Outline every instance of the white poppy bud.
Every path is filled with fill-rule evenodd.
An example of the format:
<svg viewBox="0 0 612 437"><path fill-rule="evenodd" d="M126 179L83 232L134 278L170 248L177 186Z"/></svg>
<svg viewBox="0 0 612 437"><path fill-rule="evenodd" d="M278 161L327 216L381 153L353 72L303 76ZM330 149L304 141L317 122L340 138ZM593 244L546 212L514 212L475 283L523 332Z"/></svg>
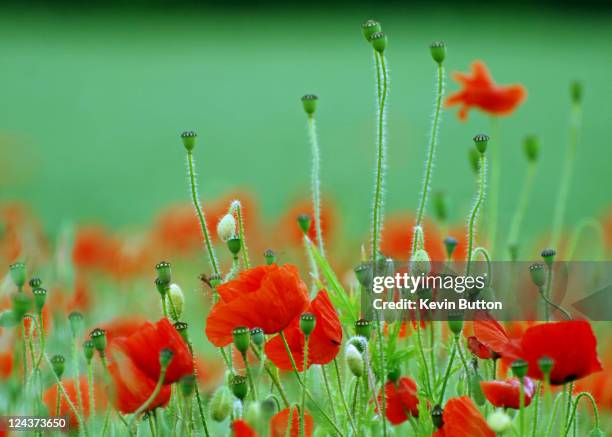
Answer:
<svg viewBox="0 0 612 437"><path fill-rule="evenodd" d="M363 375L364 368L364 364L363 360L362 355L356 347L352 344L348 344L345 351L345 359L348 366L354 376L359 377Z"/></svg>
<svg viewBox="0 0 612 437"><path fill-rule="evenodd" d="M217 225L217 233L220 239L224 242L236 236L236 222L234 216L231 214L227 214L221 218Z"/></svg>

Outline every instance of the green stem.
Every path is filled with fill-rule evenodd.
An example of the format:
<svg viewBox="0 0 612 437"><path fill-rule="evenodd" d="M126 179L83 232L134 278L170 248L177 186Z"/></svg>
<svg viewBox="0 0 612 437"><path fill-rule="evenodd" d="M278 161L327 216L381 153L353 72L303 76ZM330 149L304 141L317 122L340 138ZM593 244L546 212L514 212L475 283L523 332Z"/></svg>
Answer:
<svg viewBox="0 0 612 437"><path fill-rule="evenodd" d="M131 430L134 423L138 416L144 412L151 405L158 395L163 385L166 375L168 365L166 365L161 367L160 375L156 385L153 391L149 397L134 413L128 423L128 429Z"/></svg>
<svg viewBox="0 0 612 437"><path fill-rule="evenodd" d="M577 248L579 243L582 239L582 235L589 227L597 235L596 240L598 244L598 254L593 258L599 261L602 257L605 250L604 246L605 238L605 233L600 222L592 218L588 218L583 220L577 225L568 248L566 258L569 261L573 260Z"/></svg>
<svg viewBox="0 0 612 437"><path fill-rule="evenodd" d="M89 405L90 417L95 417L95 409L94 386L94 382L93 367L91 361L88 361L87 365L88 389L89 397L88 402L89 400Z"/></svg>
<svg viewBox="0 0 612 437"><path fill-rule="evenodd" d="M376 324L377 324L377 336L379 351L379 370L381 382L381 386L384 394L384 384L386 376L386 371L385 354L383 342L383 336L382 321L378 320ZM386 437L387 435L386 402L386 396L383 395L381 401L381 419L383 426L383 436Z"/></svg>
<svg viewBox="0 0 612 437"><path fill-rule="evenodd" d="M551 433L555 419L560 400L563 398L563 394L559 394L556 398L553 404L553 409L548 422L546 430L545 437L549 437Z"/></svg>
<svg viewBox="0 0 612 437"><path fill-rule="evenodd" d="M204 411L201 397L199 389L199 385L197 379L197 367L195 364L195 359L194 355L193 348L191 341L188 341L187 343L190 353L192 357L193 365L196 378L195 391L196 399L198 407L199 414L201 419L204 431L206 437L210 436Z"/></svg>
<svg viewBox="0 0 612 437"><path fill-rule="evenodd" d="M572 403L572 394L574 386L574 382L570 382L567 386L566 394L567 404L566 409L564 415L564 421L565 425L569 428L569 422Z"/></svg>
<svg viewBox="0 0 612 437"><path fill-rule="evenodd" d="M538 419L539 413L540 393L542 388L542 384L539 380L536 387L536 391L534 401L534 409L532 427L532 437L536 437L537 435Z"/></svg>
<svg viewBox="0 0 612 437"><path fill-rule="evenodd" d="M311 146L312 156L312 168L311 181L312 197L314 217L314 221L318 246L320 254L325 257L324 245L321 222L321 209L320 186L320 149L317 136L316 125L314 114L308 114L308 135Z"/></svg>
<svg viewBox="0 0 612 437"><path fill-rule="evenodd" d="M58 417L60 416L60 414L61 398L60 383L56 384L56 390L57 388L56 397L55 416Z"/></svg>
<svg viewBox="0 0 612 437"><path fill-rule="evenodd" d="M594 398L590 393L586 392L580 392L576 397L574 401L572 410L571 415L567 424L564 432L564 436L568 435L572 422L575 418L579 401L585 396L591 403L593 409L594 415L595 428L600 428L599 413L597 406L597 404Z"/></svg>
<svg viewBox="0 0 612 437"><path fill-rule="evenodd" d="M518 242L518 238L520 234L520 229L528 204L533 185L534 178L536 171L536 166L535 162L530 162L528 168L526 177L519 198L518 204L513 216L508 236L508 248L512 258L516 256ZM516 262L516 259L511 260Z"/></svg>
<svg viewBox="0 0 612 437"><path fill-rule="evenodd" d="M84 408L83 401L80 384L80 376L79 367L77 337L73 335L72 348L74 368L74 374L78 406L81 413L85 418L85 413Z"/></svg>
<svg viewBox="0 0 612 437"><path fill-rule="evenodd" d="M547 322L549 319L549 315L548 306L551 306L563 313L567 320L571 320L572 318L571 314L569 312L559 305L551 301L546 295L545 291L540 287L539 289L540 295L544 301L545 305L545 311Z"/></svg>
<svg viewBox="0 0 612 437"><path fill-rule="evenodd" d="M149 423L149 427L152 437L157 437L157 434L155 428L154 420L152 416L153 415L149 415L147 419L148 423Z"/></svg>
<svg viewBox="0 0 612 437"><path fill-rule="evenodd" d="M243 261L246 269L250 269L250 261L246 239L244 223L242 211L242 206L240 200L236 200L232 202L232 207L235 211L238 219L239 231L239 236L241 240Z"/></svg>
<svg viewBox="0 0 612 437"><path fill-rule="evenodd" d="M353 417L350 412L345 396L342 385L342 382L338 364L336 358L334 358L334 364L337 380L338 387L343 405L345 411L354 434L356 437L358 434L353 419Z"/></svg>
<svg viewBox="0 0 612 437"><path fill-rule="evenodd" d="M497 117L491 117L492 127L492 139L488 145L491 156L491 167L490 198L488 212L488 232L489 236L488 241L489 250L495 255L495 250L497 231L500 189L501 171L500 151L501 143L501 136L499 126L499 122Z"/></svg>
<svg viewBox="0 0 612 437"><path fill-rule="evenodd" d="M247 358L247 353L245 352L241 354L245 365L245 368L250 387L251 392L253 395L253 399L254 399L256 403L258 400L258 396L257 391L255 388L254 382L251 370L250 369Z"/></svg>
<svg viewBox="0 0 612 437"><path fill-rule="evenodd" d="M334 420L337 420L334 404L334 399L332 395L331 386L330 386L325 365L321 365L320 368L321 368L325 389L329 399L331 412L331 415Z"/></svg>
<svg viewBox="0 0 612 437"><path fill-rule="evenodd" d="M468 247L466 267L466 276L469 276L470 270L470 266L473 256L473 249L478 215L484 201L485 195L485 188L487 173L487 160L484 154L480 154L480 159L478 183L478 193L470 214L468 224Z"/></svg>
<svg viewBox="0 0 612 437"><path fill-rule="evenodd" d="M447 384L454 359L456 352L456 342L453 342L451 354L445 371L442 388L439 396L438 405L442 405Z"/></svg>
<svg viewBox="0 0 612 437"><path fill-rule="evenodd" d="M420 331L421 331L420 317L418 317L417 325L416 329L417 347L419 354L420 361L424 371L425 379L425 387L427 394L429 398L433 398L432 389L429 374L430 373L425 354L423 345Z"/></svg>
<svg viewBox="0 0 612 437"><path fill-rule="evenodd" d="M455 338L457 348L466 376L466 378L469 378L469 368L466 359L464 355L462 346L461 344L460 335L456 335Z"/></svg>

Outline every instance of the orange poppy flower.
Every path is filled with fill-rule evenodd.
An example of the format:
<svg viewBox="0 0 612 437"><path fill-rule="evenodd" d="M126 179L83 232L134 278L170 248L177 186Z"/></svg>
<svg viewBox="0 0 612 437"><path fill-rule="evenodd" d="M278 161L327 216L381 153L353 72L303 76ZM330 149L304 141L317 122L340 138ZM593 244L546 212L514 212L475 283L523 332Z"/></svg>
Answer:
<svg viewBox="0 0 612 437"><path fill-rule="evenodd" d="M278 227L282 232L282 236L284 240L280 242L282 247L288 242L295 246L301 246L303 239L303 233L298 224L297 219L300 214L308 214L312 217L311 224L307 233L309 238L316 243L317 239L316 227L314 220L314 213L311 199L307 198L294 203L282 216L279 221ZM327 243L331 241L337 228L337 214L333 203L323 200L321 203L321 228L325 243Z"/></svg>
<svg viewBox="0 0 612 437"><path fill-rule="evenodd" d="M84 375L79 378L79 388L83 405L85 419L89 417L91 404L89 398L89 392L87 379ZM43 401L53 416L55 413L58 390L55 385L48 388L43 394ZM60 416L69 416L69 425L72 429L78 427L78 422L65 397L62 396L60 402ZM78 400L76 383L74 379L62 380L63 386L69 398L75 407L78 408ZM98 386L94 386L95 405L97 411L104 411L107 402L106 397L102 389Z"/></svg>
<svg viewBox="0 0 612 437"><path fill-rule="evenodd" d="M270 437L287 437L287 429L289 426L289 418L291 414L291 422L289 436L292 437L297 437L300 435L299 428L300 430L299 419L299 411L297 407L287 408L277 413L271 418L270 425ZM310 414L306 411L304 415L305 427L305 436L311 437L313 433L314 423Z"/></svg>
<svg viewBox="0 0 612 437"><path fill-rule="evenodd" d="M520 382L516 377L508 380L481 381L480 385L485 396L493 406L501 408L505 408L520 409ZM536 388L534 381L530 378L526 377L524 380L524 407L529 406L534 396Z"/></svg>
<svg viewBox="0 0 612 437"><path fill-rule="evenodd" d="M395 213L387 218L382 229L381 240L381 251L384 255L392 258L396 260L406 260L410 258L412 251L414 216L412 213ZM428 253L431 260L438 261L445 261L446 257L443 241L443 239L435 225L427 221L424 226L425 234L425 249Z"/></svg>
<svg viewBox="0 0 612 437"><path fill-rule="evenodd" d="M458 115L460 120L466 120L469 111L473 106L489 114L498 116L511 114L526 98L527 92L524 86L520 85L515 85L503 86L495 84L485 64L481 61L474 61L472 64L472 75L457 72L453 73L453 77L463 88L459 91L449 96L446 101L446 107L461 105Z"/></svg>
<svg viewBox="0 0 612 437"><path fill-rule="evenodd" d="M316 319L315 327L309 338L308 353L308 368L313 364L326 364L335 358L339 351L342 340L342 328L337 313L330 300L326 290L321 289L306 311L315 315ZM283 331L299 372L303 370L304 348L304 336L300 328L300 316L296 316L288 328ZM291 360L279 335L266 342L265 349L266 356L279 368L283 370L292 370Z"/></svg>
<svg viewBox="0 0 612 437"><path fill-rule="evenodd" d="M165 317L155 324L146 321L138 330L128 337L120 337L115 339L113 344L131 359L138 368L152 380L158 381L161 369L159 360L160 352L164 349L170 349L174 354L166 373L164 384L172 384L184 376L193 374L193 361L192 356L187 345L181 336Z"/></svg>
<svg viewBox="0 0 612 437"><path fill-rule="evenodd" d="M258 435L256 431L254 431L246 421L240 419L238 420L234 420L231 425L232 429L232 437L257 437Z"/></svg>
<svg viewBox="0 0 612 437"><path fill-rule="evenodd" d="M296 317L304 312L308 305L308 288L300 278L297 268L293 265L287 264L280 266L274 264L267 266L260 266L243 271L237 278L219 286L218 291L220 299L212 309L207 319L206 328L206 334L209 340L216 346L220 347L228 345L233 341L232 332L234 328L243 326L250 328L258 327L263 329L266 334L273 334L285 329Z"/></svg>
<svg viewBox="0 0 612 437"><path fill-rule="evenodd" d="M400 377L397 382L388 381L385 385L386 407L386 416L390 423L394 425L398 425L408 420L408 413L413 417L418 417L418 405L419 401L417 397L418 390L416 382L412 379L408 377ZM382 391L378 394L379 404L382 402Z"/></svg>
<svg viewBox="0 0 612 437"><path fill-rule="evenodd" d="M455 437L459 436L482 437L495 437L496 434L490 429L485 419L469 397L465 396L457 398L452 398L446 404L443 411L443 425L431 437Z"/></svg>

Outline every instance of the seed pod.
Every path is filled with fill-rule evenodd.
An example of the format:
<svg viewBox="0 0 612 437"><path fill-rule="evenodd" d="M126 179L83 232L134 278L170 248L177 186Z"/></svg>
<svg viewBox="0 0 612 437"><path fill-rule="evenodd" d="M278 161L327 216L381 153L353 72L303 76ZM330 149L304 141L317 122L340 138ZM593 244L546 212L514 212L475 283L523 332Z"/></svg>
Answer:
<svg viewBox="0 0 612 437"><path fill-rule="evenodd" d="M487 418L487 423L492 430L500 435L505 433L507 431L512 427L512 420L509 415L505 413L502 409L495 409Z"/></svg>
<svg viewBox="0 0 612 437"><path fill-rule="evenodd" d="M31 288L33 290L42 286L42 281L41 279L37 277L30 278L29 285Z"/></svg>
<svg viewBox="0 0 612 437"><path fill-rule="evenodd" d="M157 278L161 281L159 282L165 283L167 284L171 282L172 278L171 270L171 266L170 262L162 261L157 264L155 268L157 273Z"/></svg>
<svg viewBox="0 0 612 437"><path fill-rule="evenodd" d="M248 391L248 382L246 377L241 375L234 375L230 380L230 388L235 397L242 401L247 395Z"/></svg>
<svg viewBox="0 0 612 437"><path fill-rule="evenodd" d="M15 286L21 289L25 285L27 273L26 271L26 267L25 263L21 262L17 262L10 265L9 268L11 278Z"/></svg>
<svg viewBox="0 0 612 437"><path fill-rule="evenodd" d="M271 249L267 249L264 253L264 257L266 264L266 265L270 265L276 262L276 257L275 252Z"/></svg>
<svg viewBox="0 0 612 437"><path fill-rule="evenodd" d="M184 146L187 151L190 152L194 149L196 142L197 135L196 132L192 131L186 131L181 134L181 138Z"/></svg>
<svg viewBox="0 0 612 437"><path fill-rule="evenodd" d="M264 344L265 340L265 334L262 328L257 327L250 329L250 336L251 340L256 346L260 347Z"/></svg>
<svg viewBox="0 0 612 437"><path fill-rule="evenodd" d="M435 405L432 410L431 413L432 422L437 429L441 429L444 424L443 415L443 410L441 406L439 405Z"/></svg>
<svg viewBox="0 0 612 437"><path fill-rule="evenodd" d="M300 328L303 334L307 337L310 335L315 328L316 322L316 317L314 314L306 312L301 315L300 320Z"/></svg>
<svg viewBox="0 0 612 437"><path fill-rule="evenodd" d="M178 321L174 323L174 327L181 336L186 343L189 344L188 327L188 323L180 321Z"/></svg>
<svg viewBox="0 0 612 437"><path fill-rule="evenodd" d="M168 301L170 310L170 315L176 319L176 320L180 319L183 312L185 302L185 298L182 290L178 284L170 284L167 296Z"/></svg>
<svg viewBox="0 0 612 437"><path fill-rule="evenodd" d="M237 327L232 330L233 340L234 344L237 350L243 354L247 353L250 343L250 335L248 327Z"/></svg>
<svg viewBox="0 0 612 437"><path fill-rule="evenodd" d="M539 263L533 263L529 268L530 275L533 283L538 287L543 287L546 282L546 276L543 264Z"/></svg>
<svg viewBox="0 0 612 437"><path fill-rule="evenodd" d="M16 321L17 320L20 321L30 309L32 306L32 300L28 296L23 293L18 292L12 295L12 311Z"/></svg>
<svg viewBox="0 0 612 437"><path fill-rule="evenodd" d="M80 335L82 330L84 317L80 312L74 311L68 315L71 332L73 337L76 337Z"/></svg>
<svg viewBox="0 0 612 437"><path fill-rule="evenodd" d="M36 310L37 314L41 312L46 302L47 294L47 293L46 289L42 288L35 288L32 292L34 296L34 306Z"/></svg>
<svg viewBox="0 0 612 437"><path fill-rule="evenodd" d="M232 410L233 399L232 398L232 394L228 387L223 385L216 390L212 397L210 402L210 406L211 418L217 422L221 422L225 420L230 414Z"/></svg>
<svg viewBox="0 0 612 437"><path fill-rule="evenodd" d="M448 259L451 259L454 252L456 248L458 243L456 239L450 236L444 239L444 244L446 251L446 252Z"/></svg>
<svg viewBox="0 0 612 437"><path fill-rule="evenodd" d="M301 99L302 104L304 110L309 116L313 114L316 110L318 99L317 95L311 94L305 94Z"/></svg>
<svg viewBox="0 0 612 437"><path fill-rule="evenodd" d="M542 356L538 361L538 365L543 375L550 375L551 372L554 365L554 360L547 356Z"/></svg>
<svg viewBox="0 0 612 437"><path fill-rule="evenodd" d="M434 61L440 64L444 61L446 54L446 45L444 41L435 41L430 44L430 49L431 55Z"/></svg>
<svg viewBox="0 0 612 437"><path fill-rule="evenodd" d="M95 349L100 353L104 354L107 344L106 331L100 328L96 328L90 332L90 337L94 344Z"/></svg>
<svg viewBox="0 0 612 437"><path fill-rule="evenodd" d="M431 264L429 255L427 251L423 249L419 249L415 251L415 252L410 261L410 271L413 276L422 275L428 275L431 270Z"/></svg>
<svg viewBox="0 0 612 437"><path fill-rule="evenodd" d="M456 311L458 312L448 312L448 325L450 329L454 334L456 336L460 335L463 327L464 321L464 316L462 312Z"/></svg>
<svg viewBox="0 0 612 437"><path fill-rule="evenodd" d="M222 282L222 279L220 275L218 274L212 274L210 277L210 283L212 287L212 288L216 289Z"/></svg>
<svg viewBox="0 0 612 437"><path fill-rule="evenodd" d="M188 375L182 377L179 382L179 385L181 392L185 398L190 398L193 394L195 390L196 384L196 378L194 374Z"/></svg>
<svg viewBox="0 0 612 437"><path fill-rule="evenodd" d="M555 258L556 252L554 249L548 248L544 249L541 253L541 255L548 267L551 268L553 264Z"/></svg>
<svg viewBox="0 0 612 437"><path fill-rule="evenodd" d="M354 376L359 378L363 375L364 369L364 363L362 355L356 347L352 344L348 344L345 350L345 360L348 367L351 372Z"/></svg>
<svg viewBox="0 0 612 437"><path fill-rule="evenodd" d="M380 23L378 21L371 19L369 19L362 24L362 31L366 41L370 42L370 40L373 34L382 31L382 27Z"/></svg>
<svg viewBox="0 0 612 437"><path fill-rule="evenodd" d="M524 138L524 151L528 161L531 162L536 162L539 154L539 141L537 137L533 135L531 135Z"/></svg>
<svg viewBox="0 0 612 437"><path fill-rule="evenodd" d="M217 235L221 241L226 242L231 238L235 237L236 233L236 220L232 214L225 214L219 221L217 225Z"/></svg>
<svg viewBox="0 0 612 437"><path fill-rule="evenodd" d="M387 35L383 32L376 32L371 35L369 40L371 44L375 51L382 54L386 50L388 43Z"/></svg>
<svg viewBox="0 0 612 437"><path fill-rule="evenodd" d="M227 246L229 250L234 256L238 254L240 252L242 244L241 239L238 237L234 237L227 240Z"/></svg>
<svg viewBox="0 0 612 437"><path fill-rule="evenodd" d="M94 355L95 351L95 346L93 341L91 340L87 340L83 343L83 347L84 355L88 363L90 363Z"/></svg>
<svg viewBox="0 0 612 437"><path fill-rule="evenodd" d="M528 364L525 360L519 359L518 359L513 362L512 361L511 367L513 374L520 379L524 377L527 373L528 369Z"/></svg>
<svg viewBox="0 0 612 437"><path fill-rule="evenodd" d="M480 154L484 154L486 151L488 143L490 139L486 134L478 134L473 138L474 144L476 148Z"/></svg>
<svg viewBox="0 0 612 437"><path fill-rule="evenodd" d="M305 234L309 231L311 224L311 219L310 215L306 214L299 214L297 218L298 223L300 227L304 234Z"/></svg>
<svg viewBox="0 0 612 437"><path fill-rule="evenodd" d="M167 368L173 359L174 353L171 349L167 348L165 348L160 351L159 358L159 362L161 367L163 368Z"/></svg>
<svg viewBox="0 0 612 437"><path fill-rule="evenodd" d="M52 368L55 374L57 375L58 379L61 379L64 373L65 367L65 360L64 356L58 354L53 356L52 356L50 360L52 365Z"/></svg>
<svg viewBox="0 0 612 437"><path fill-rule="evenodd" d="M368 340L370 339L372 330L371 323L369 320L364 319L360 319L355 322L354 326L355 326L356 335L359 336L363 337Z"/></svg>

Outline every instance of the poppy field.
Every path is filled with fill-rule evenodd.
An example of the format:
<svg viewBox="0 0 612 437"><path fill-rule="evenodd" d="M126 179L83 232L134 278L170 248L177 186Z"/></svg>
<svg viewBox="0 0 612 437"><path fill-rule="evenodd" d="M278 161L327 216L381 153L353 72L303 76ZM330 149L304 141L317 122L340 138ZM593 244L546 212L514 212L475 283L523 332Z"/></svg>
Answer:
<svg viewBox="0 0 612 437"><path fill-rule="evenodd" d="M176 131L164 133L164 148L136 149L139 163L124 174L119 164L99 153L106 170L95 194L74 186L58 190L58 206L68 197L88 211L105 208L93 200L141 191L162 198L161 207L142 224L108 223L109 211L99 211L99 217L47 221L35 206L19 199L0 198L0 354L0 437L16 435L270 437L367 436L482 437L497 436L606 436L612 429L612 350L609 287L599 290L612 272L612 192L596 161L588 178L593 193L574 195L586 176L577 163L588 149L589 123L589 81L565 76L552 101L533 111L562 113L554 154L535 127L519 116L526 106L539 104L538 91L491 64L476 50L460 68L448 66L456 48L452 40L435 40L422 47L419 59L431 80L423 85L431 97L419 113L431 114L426 133L409 147L420 148L418 170L406 171L392 151L400 146L389 131L406 121L392 114L406 96L391 86L411 73L394 68L395 59L406 55L384 19L354 22L350 44L360 48L368 84L369 106L362 111L367 122L338 124L364 138L368 149L336 149L326 132L342 105L326 111L326 98L308 89L290 99L303 129L293 133L301 152L298 169L288 150L266 151L269 134L241 152L227 147L217 149L205 126L226 118L253 118L257 124L286 112L257 98L249 108L238 104L230 113L208 101ZM469 277L485 271L486 282L456 291L468 301L507 303L502 285L525 302L520 317L483 309L445 313L369 308L375 278L403 274L423 278ZM411 292L416 302L442 301L442 289L421 285ZM301 179L302 193L282 203L278 194L289 178ZM390 183L398 172L418 186L414 193L396 193L399 183ZM393 304L404 298L402 287L384 283L383 292ZM146 203L132 197L124 216L137 218ZM19 173L19 154L7 153L8 175ZM158 184L178 187L179 198L166 201ZM579 305L569 283L576 268L580 274ZM364 154L370 157L367 174L350 166ZM65 172L87 173L87 168L72 168L69 154L62 158ZM254 193L246 173L271 190ZM276 203L274 218L264 212L266 202ZM232 100L231 83L217 85ZM520 277L498 279L505 272L519 270ZM260 170L271 163L281 168L278 173ZM337 167L343 180L325 177ZM308 61L323 70L327 65L314 57ZM453 139L444 134L447 124L454 124ZM506 159L510 145L520 158ZM156 154L155 165L148 164L146 153ZM401 211L394 207L399 197L405 200ZM341 183L341 188L328 187L331 179ZM460 193L470 190L463 206ZM454 165L464 170L449 175Z"/></svg>

